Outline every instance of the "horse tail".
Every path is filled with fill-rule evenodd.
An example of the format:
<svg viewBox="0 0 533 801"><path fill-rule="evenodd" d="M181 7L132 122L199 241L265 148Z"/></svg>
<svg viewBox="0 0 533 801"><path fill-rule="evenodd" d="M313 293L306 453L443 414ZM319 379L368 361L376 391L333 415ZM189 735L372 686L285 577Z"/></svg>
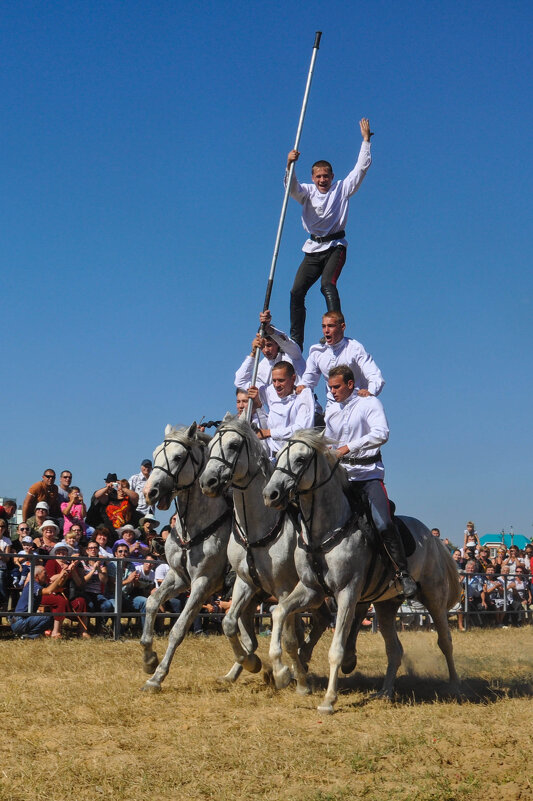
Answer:
<svg viewBox="0 0 533 801"><path fill-rule="evenodd" d="M448 581L448 594L447 609L451 608L461 599L461 588L458 571L455 562L446 546L442 545L444 565Z"/></svg>

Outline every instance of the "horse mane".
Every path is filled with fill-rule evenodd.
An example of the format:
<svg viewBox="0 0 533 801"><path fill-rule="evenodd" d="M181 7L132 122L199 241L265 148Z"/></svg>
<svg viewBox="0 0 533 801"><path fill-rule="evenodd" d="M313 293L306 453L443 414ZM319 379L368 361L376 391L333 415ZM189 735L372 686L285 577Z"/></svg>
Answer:
<svg viewBox="0 0 533 801"><path fill-rule="evenodd" d="M326 437L321 432L316 429L302 429L295 432L291 438L291 442L297 440L302 442L319 453L324 454L330 466L334 467L338 460L333 449L330 446L339 444L336 441ZM341 464L336 472L341 477L343 489L348 487L348 478L346 473Z"/></svg>
<svg viewBox="0 0 533 801"><path fill-rule="evenodd" d="M249 446L249 452L251 460L255 461L258 465L265 478L270 478L273 470L270 460L260 441L256 435L252 427L248 421L240 418L240 416L234 416L227 419L225 418L217 430L220 434L225 431L234 431L247 439Z"/></svg>
<svg viewBox="0 0 533 801"><path fill-rule="evenodd" d="M169 432L165 434L165 439L174 441L187 446L192 446L195 442L199 442L206 446L210 442L212 437L204 432L197 430L193 438L188 436L189 426L181 426L179 427L171 427Z"/></svg>

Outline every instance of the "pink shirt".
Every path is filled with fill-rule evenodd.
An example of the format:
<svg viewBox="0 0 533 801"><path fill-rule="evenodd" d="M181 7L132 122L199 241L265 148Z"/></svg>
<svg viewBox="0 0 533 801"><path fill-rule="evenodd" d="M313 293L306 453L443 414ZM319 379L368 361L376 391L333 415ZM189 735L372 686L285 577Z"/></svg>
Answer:
<svg viewBox="0 0 533 801"><path fill-rule="evenodd" d="M81 526L84 534L86 530L86 526L82 516L83 514L83 504L73 504L68 515L64 513L69 504L65 502L66 503L61 503L61 511L64 517L64 521L63 534L65 535L71 529L72 525L77 524Z"/></svg>

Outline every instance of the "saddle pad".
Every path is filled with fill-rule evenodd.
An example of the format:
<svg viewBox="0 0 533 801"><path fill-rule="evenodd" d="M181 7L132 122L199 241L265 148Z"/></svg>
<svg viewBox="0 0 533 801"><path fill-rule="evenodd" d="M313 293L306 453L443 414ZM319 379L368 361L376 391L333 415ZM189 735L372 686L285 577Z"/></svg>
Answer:
<svg viewBox="0 0 533 801"><path fill-rule="evenodd" d="M416 543L406 524L398 517L394 516L394 522L400 534L403 544L406 556L408 557L412 555L416 548Z"/></svg>

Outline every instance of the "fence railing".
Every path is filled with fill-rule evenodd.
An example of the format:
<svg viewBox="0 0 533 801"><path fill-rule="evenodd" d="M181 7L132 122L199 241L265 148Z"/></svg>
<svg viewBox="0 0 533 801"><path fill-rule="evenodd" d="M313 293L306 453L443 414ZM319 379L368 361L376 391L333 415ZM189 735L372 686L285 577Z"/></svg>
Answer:
<svg viewBox="0 0 533 801"><path fill-rule="evenodd" d="M486 574L463 574L461 578L463 586L463 597L461 602L447 612L449 618L458 617L462 619L465 630L473 621L480 622L484 618L509 615L519 617L526 617L533 622L533 606L524 601L514 589L507 586L516 582L516 573L493 578L500 581L503 587L501 601L498 606L483 607L480 595L472 596L468 591L468 580L477 578L486 581ZM144 612L124 608L122 585L125 573L125 565L132 562L132 559L110 556L105 557L99 556L98 560L116 564L113 593L105 596L113 602L113 611L88 610L82 613L72 611L67 613L67 617L112 619L112 634L116 641L122 636L121 619L126 618L140 618ZM30 560L28 606L25 612L20 611L16 613L17 618L31 615L54 616L64 616L63 612L46 611L39 613L35 608L35 567L43 561L57 558L56 556L36 554L25 554L25 558ZM419 602L415 600L405 602L398 608L397 619L400 623L411 622L418 617L420 627L425 619L426 623L431 623L430 612ZM377 633L378 627L375 613L372 607L366 616L371 625L371 631ZM225 616L220 612L200 613L200 617L218 622ZM271 620L271 612L262 606L256 613L256 620ZM157 612L156 618L178 619L180 613L169 611ZM71 561L85 562L86 558L78 556L61 556L62 561ZM3 612L3 616L14 617L15 611ZM40 600L39 605L46 606L46 595ZM302 617L308 618L310 613L302 613ZM163 561L154 561L154 568ZM512 592L516 593L516 598L511 600ZM526 577L528 588L530 580ZM135 565L142 560L135 560Z"/></svg>

